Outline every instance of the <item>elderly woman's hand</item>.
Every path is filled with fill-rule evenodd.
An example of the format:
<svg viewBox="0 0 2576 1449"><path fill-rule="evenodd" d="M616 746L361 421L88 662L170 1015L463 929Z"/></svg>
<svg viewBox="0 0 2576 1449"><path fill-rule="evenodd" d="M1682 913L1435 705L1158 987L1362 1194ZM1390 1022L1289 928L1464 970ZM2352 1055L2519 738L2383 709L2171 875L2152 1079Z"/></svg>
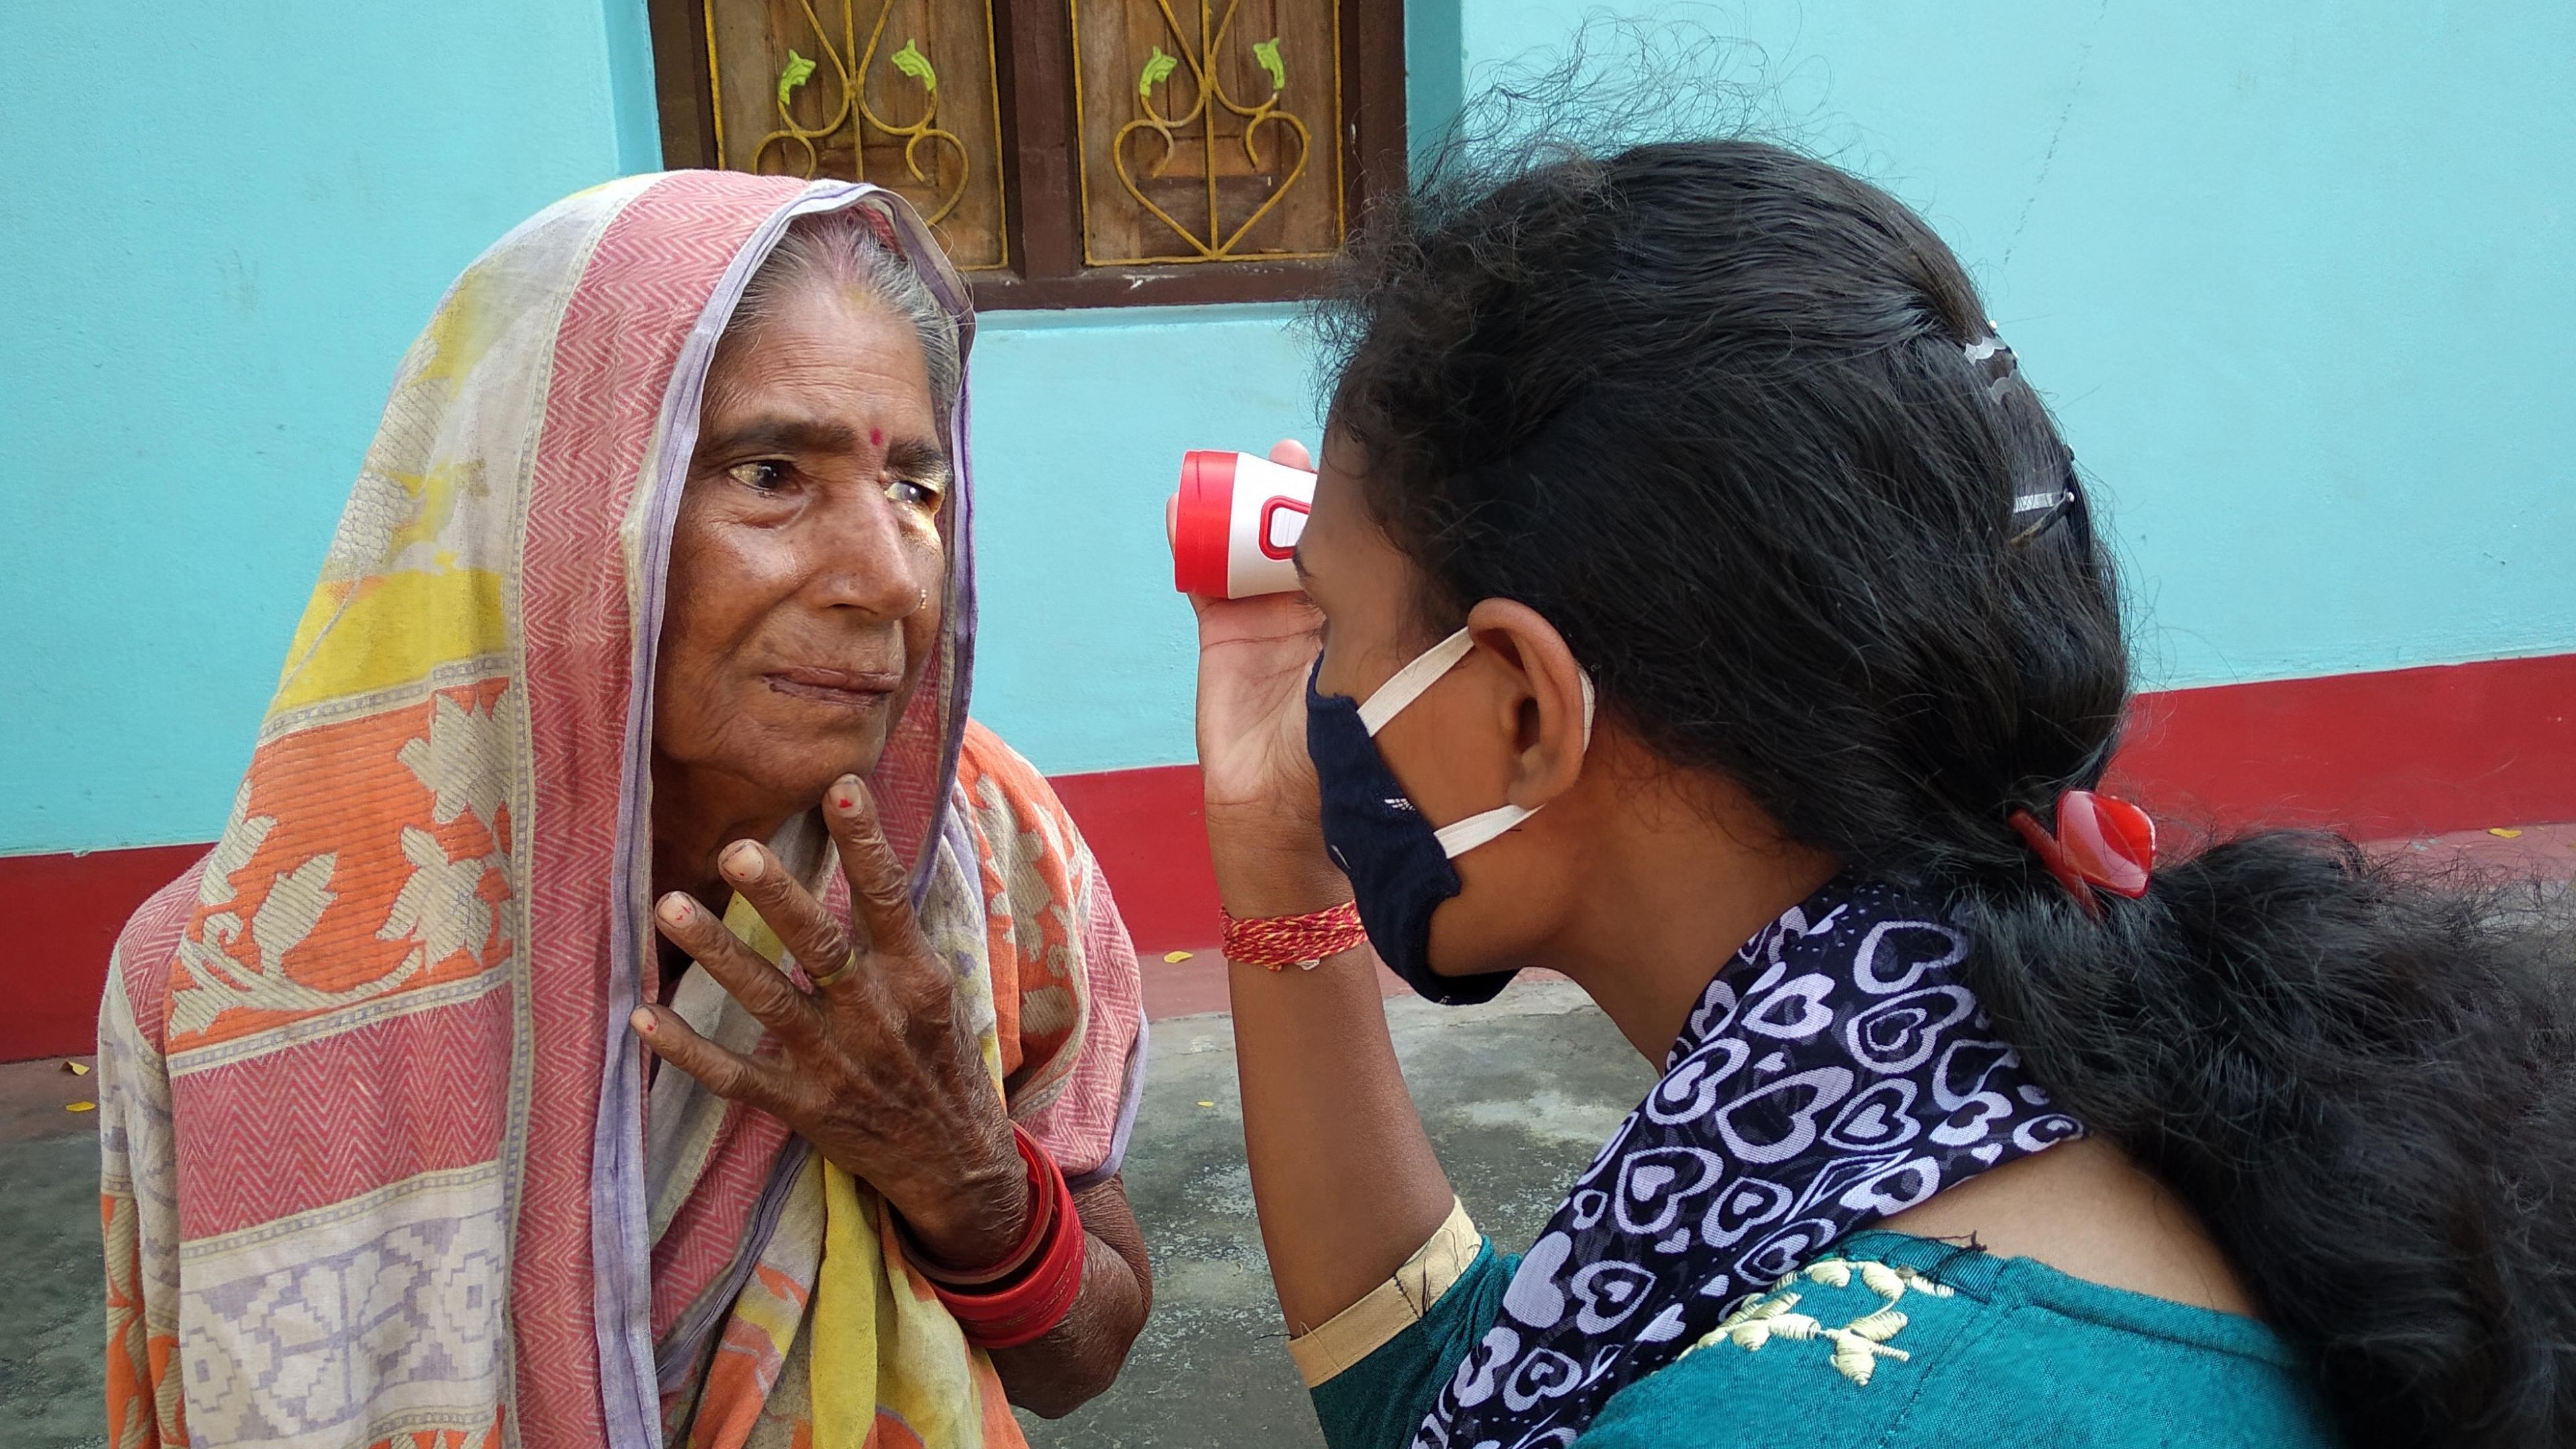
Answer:
<svg viewBox="0 0 2576 1449"><path fill-rule="evenodd" d="M1027 1174L948 965L937 958L917 927L904 869L884 838L865 786L853 775L827 790L823 814L850 889L857 940L760 843L737 841L719 858L722 874L754 907L816 984L810 995L734 936L713 913L684 893L667 894L655 907L657 927L765 1025L785 1057L744 1057L705 1039L665 1005L639 1009L632 1025L660 1057L725 1096L777 1116L834 1163L882 1193L938 1267L969 1272L1006 1259L1028 1226Z"/></svg>

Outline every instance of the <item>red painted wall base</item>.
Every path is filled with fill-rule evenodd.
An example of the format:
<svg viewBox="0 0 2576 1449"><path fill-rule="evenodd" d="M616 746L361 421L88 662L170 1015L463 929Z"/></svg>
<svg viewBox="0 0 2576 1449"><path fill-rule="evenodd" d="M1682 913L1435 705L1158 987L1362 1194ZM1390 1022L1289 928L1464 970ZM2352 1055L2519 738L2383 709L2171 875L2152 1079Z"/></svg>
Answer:
<svg viewBox="0 0 2576 1449"><path fill-rule="evenodd" d="M1093 850L1140 952L1202 947L1217 940L1220 931L1215 882L1205 834L1200 773L1194 764L1054 776L1049 779Z"/></svg>
<svg viewBox="0 0 2576 1449"><path fill-rule="evenodd" d="M2180 824L2235 829L2254 824L2333 826L2364 840L2428 835L2481 827L2576 821L2576 653L2533 658L2177 691L2141 697L2110 787ZM0 920L10 921L12 944L0 964L11 1007L0 1021L0 1061L88 1052L108 952L126 915L203 851L202 845L0 858ZM1217 938L1217 914L1194 765L1056 776L1054 784L1100 860L1142 953L1204 948Z"/></svg>
<svg viewBox="0 0 2576 1449"><path fill-rule="evenodd" d="M2111 786L2181 821L2233 828L2256 825L2335 827L2360 840L2426 835L2467 828L2576 820L2576 654L2139 695Z"/></svg>
<svg viewBox="0 0 2576 1449"><path fill-rule="evenodd" d="M9 946L0 959L0 986L10 1002L0 1021L0 1062L52 1055L84 1055L94 1051L99 1000L111 949L124 921L149 896L175 878L208 848L201 844L0 858L0 921L8 922Z"/></svg>

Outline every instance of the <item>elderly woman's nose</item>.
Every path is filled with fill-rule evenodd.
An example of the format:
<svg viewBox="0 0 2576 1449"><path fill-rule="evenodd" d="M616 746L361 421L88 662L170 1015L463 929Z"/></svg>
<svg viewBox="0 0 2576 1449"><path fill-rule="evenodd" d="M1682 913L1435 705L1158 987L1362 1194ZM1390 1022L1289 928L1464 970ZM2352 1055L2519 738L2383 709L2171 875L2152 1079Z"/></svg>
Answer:
<svg viewBox="0 0 2576 1449"><path fill-rule="evenodd" d="M902 618L920 606L939 563L935 535L903 515L901 506L876 498L852 500L826 512L806 557L812 575L807 586L826 604L858 608L876 616Z"/></svg>

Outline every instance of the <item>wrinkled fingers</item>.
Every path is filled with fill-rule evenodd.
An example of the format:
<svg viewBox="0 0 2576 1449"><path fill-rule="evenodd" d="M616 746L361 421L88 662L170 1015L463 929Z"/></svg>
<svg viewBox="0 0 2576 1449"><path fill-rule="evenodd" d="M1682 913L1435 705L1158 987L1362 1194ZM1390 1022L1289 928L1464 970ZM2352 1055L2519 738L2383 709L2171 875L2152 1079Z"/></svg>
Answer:
<svg viewBox="0 0 2576 1449"><path fill-rule="evenodd" d="M909 875L885 837L873 796L856 776L846 776L827 792L823 815L852 895L853 927L866 938L858 946L863 954L875 953L889 970L916 969L931 963L912 908ZM942 988L954 985L940 972Z"/></svg>
<svg viewBox="0 0 2576 1449"><path fill-rule="evenodd" d="M655 909L656 930L683 950L784 1043L792 1047L809 1046L820 1038L821 1016L787 976L734 935L713 913L687 894L674 892L663 897Z"/></svg>
<svg viewBox="0 0 2576 1449"><path fill-rule="evenodd" d="M750 902L818 988L841 987L858 963L848 931L763 845L743 840L723 851L719 863L723 876Z"/></svg>
<svg viewBox="0 0 2576 1449"><path fill-rule="evenodd" d="M777 1063L741 1056L706 1039L666 1006L640 1007L630 1015L630 1026L665 1063L689 1074L722 1097L740 1101L790 1122L796 1120L800 1109L794 1077Z"/></svg>

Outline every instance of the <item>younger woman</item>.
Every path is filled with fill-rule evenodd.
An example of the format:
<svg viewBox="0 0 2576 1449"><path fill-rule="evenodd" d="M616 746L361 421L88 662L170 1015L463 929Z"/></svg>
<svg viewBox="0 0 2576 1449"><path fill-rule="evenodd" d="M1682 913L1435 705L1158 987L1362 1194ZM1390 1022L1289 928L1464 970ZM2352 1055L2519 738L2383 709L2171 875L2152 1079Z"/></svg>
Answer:
<svg viewBox="0 0 2576 1449"><path fill-rule="evenodd" d="M1755 143L1694 142L1556 159L1379 225L1338 313L1346 348L1300 563L1306 598L1203 604L1199 736L1229 948L1250 1161L1275 1283L1329 1440L1337 1446L2545 1444L2576 1438L2576 1141L2560 937L2528 917L2405 882L2333 837L2266 832L2186 853L2100 787L2129 693L2117 589L2070 453L1952 253L1903 205L1834 168ZM1526 1257L1502 1258L1459 1209L1406 1097L1376 1000L1378 960L1434 1001L1483 1001L1523 964L1570 975L1666 1074L1586 1170Z"/></svg>

